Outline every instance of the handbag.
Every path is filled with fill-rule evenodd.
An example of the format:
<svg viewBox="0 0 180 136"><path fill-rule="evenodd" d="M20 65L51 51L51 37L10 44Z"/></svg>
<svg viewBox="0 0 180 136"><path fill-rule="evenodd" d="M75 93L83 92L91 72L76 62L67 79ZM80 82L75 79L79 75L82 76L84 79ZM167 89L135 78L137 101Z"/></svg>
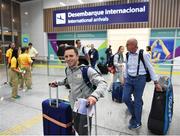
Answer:
<svg viewBox="0 0 180 136"><path fill-rule="evenodd" d="M108 67L108 71L113 74L115 74L116 70L114 66L110 66L112 67Z"/></svg>

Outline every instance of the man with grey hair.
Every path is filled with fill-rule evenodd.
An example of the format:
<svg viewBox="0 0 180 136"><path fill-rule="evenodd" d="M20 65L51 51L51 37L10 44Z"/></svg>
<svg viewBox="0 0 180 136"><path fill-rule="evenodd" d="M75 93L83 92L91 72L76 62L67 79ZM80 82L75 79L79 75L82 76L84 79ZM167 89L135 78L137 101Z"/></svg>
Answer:
<svg viewBox="0 0 180 136"><path fill-rule="evenodd" d="M146 83L146 74L147 74L142 61L138 62L140 52L138 49L138 43L136 39L132 38L127 41L126 45L128 53L127 54L126 63L125 78L125 82L123 94L123 100L128 108L128 109L132 116L129 122L129 124L128 128L131 129L135 129L139 128L142 124L141 123L142 110L143 102L142 98L144 90ZM145 61L145 66L148 68L150 75L151 78L154 82L155 87L157 91L161 91L161 87L157 81L157 77L155 73L152 65L150 59L149 55L145 53L143 53L144 63ZM134 99L134 101L132 101L132 99L131 95L133 95Z"/></svg>

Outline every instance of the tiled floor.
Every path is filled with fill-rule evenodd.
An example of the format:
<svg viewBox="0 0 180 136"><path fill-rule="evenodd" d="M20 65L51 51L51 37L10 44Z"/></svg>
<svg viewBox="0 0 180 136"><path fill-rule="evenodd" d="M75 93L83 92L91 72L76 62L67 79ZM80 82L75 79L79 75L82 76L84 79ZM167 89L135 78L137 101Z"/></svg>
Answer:
<svg viewBox="0 0 180 136"><path fill-rule="evenodd" d="M48 98L48 83L53 80L60 79L60 80L64 78L64 69L56 69L56 71L51 70L49 74L55 76L47 76L46 70L38 69L33 69L33 83L32 90L25 92L19 91L20 99L16 100L12 100L10 97L11 92L11 88L7 85L3 85L4 80L6 82L5 69L1 68L0 71L0 97L4 97L4 100L0 101L0 135L43 135L42 121L41 110L42 109L41 105L42 101ZM106 91L105 97L99 100L97 104L97 117L98 135L147 135L151 134L147 128L147 121L151 104L153 93L153 84L149 82L146 86L143 98L144 102L142 120L142 126L139 130L133 131L128 129L128 122L130 117L128 113L127 108L124 104L116 103L111 100L111 93ZM180 110L179 106L180 100L180 90L179 92L180 85L180 81L176 81L178 80L179 77L176 77L178 79L173 79L179 84L174 85L174 109L173 120L170 126L168 133L170 135L180 135ZM68 90L63 87L59 87L60 98L67 99L68 94ZM105 79L110 83L111 77L110 75L104 75ZM92 134L94 134L94 130L92 130Z"/></svg>

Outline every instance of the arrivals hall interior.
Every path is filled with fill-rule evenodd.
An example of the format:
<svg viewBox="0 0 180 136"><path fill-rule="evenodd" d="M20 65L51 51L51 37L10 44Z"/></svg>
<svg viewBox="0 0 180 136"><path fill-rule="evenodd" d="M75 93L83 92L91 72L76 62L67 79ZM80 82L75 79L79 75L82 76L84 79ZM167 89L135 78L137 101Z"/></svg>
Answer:
<svg viewBox="0 0 180 136"><path fill-rule="evenodd" d="M180 80L179 82L180 74L180 0L0 0L0 25L1 29L0 36L0 135L44 135L44 129L43 124L45 120L43 114L42 102L50 98L49 93L50 89L48 84L54 81L63 81L66 77L66 67L68 67L64 57L64 51L66 46L76 46L76 40L80 40L83 47L90 52L92 45L97 50L99 55L95 68L104 79L108 86L104 91L104 96L97 101L96 106L96 110L92 117L91 135L153 135L157 134L149 129L148 121L152 107L152 103L155 92L155 86L153 81L147 82L142 96L143 102L141 123L141 127L133 130L128 128L130 118L131 114L124 102L119 102L112 99L112 86L114 75L110 70L104 74L99 68L97 64L102 64L107 66L107 63L110 58L107 57L106 51L111 45L112 55L116 54L120 46L124 47L123 57L125 66L127 63L127 41L133 38L137 40L138 49L142 49L146 52L147 46L151 48L150 57L150 62L158 78L162 77L166 77L172 86L171 91L173 92L171 104L167 104L168 112L164 108L159 114L165 115L162 122L158 126L163 125L168 121L167 131L163 134L172 135L180 135L180 106L178 106L180 102ZM18 81L18 95L21 98L12 98L12 94L11 77L9 71L11 69L8 64L7 51L12 43L19 49L22 47L29 47L30 42L37 52L33 60L33 64L30 69L32 84L30 88L21 88ZM71 90L64 86L58 86L59 99L69 101L69 94ZM51 88L52 93L51 97L56 99L56 88ZM51 123L59 122L50 118Z"/></svg>

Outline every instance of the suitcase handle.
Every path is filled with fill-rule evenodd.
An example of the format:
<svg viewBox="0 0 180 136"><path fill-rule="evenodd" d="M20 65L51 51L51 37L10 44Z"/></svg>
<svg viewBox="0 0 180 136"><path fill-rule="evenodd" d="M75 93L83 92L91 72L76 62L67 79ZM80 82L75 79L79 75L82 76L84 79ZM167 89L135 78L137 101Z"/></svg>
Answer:
<svg viewBox="0 0 180 136"><path fill-rule="evenodd" d="M59 97L58 92L58 85L51 87L51 84L49 82L49 99L50 97L49 104L51 106L53 106L52 102L51 93L51 88L56 88L56 108L58 108L58 101Z"/></svg>
<svg viewBox="0 0 180 136"><path fill-rule="evenodd" d="M96 104L94 105L95 111L95 117L94 115L95 119L95 136L97 136L97 117ZM91 135L90 125L89 116L87 116L87 120L88 128L88 136L92 136ZM89 104L87 104L86 107L89 107Z"/></svg>

